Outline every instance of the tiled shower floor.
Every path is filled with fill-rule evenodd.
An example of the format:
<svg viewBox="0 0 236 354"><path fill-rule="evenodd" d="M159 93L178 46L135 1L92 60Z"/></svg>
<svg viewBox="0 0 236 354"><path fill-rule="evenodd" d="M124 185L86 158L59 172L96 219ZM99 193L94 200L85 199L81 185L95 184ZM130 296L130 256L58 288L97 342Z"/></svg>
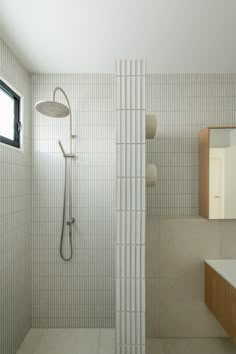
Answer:
<svg viewBox="0 0 236 354"><path fill-rule="evenodd" d="M115 334L113 329L31 329L16 354L115 354Z"/></svg>
<svg viewBox="0 0 236 354"><path fill-rule="evenodd" d="M18 351L17 354L115 354L115 335L114 330L110 329L31 329L25 339ZM236 354L236 345L234 345L230 339L226 338L173 338L149 339L146 340L146 354Z"/></svg>

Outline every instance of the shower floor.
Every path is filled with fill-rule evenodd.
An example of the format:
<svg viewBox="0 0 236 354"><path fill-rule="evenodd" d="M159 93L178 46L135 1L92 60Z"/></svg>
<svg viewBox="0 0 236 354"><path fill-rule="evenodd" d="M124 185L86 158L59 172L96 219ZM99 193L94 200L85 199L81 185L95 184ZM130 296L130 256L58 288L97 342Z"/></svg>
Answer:
<svg viewBox="0 0 236 354"><path fill-rule="evenodd" d="M115 354L115 333L113 329L31 329L25 338L20 348L18 349L17 354Z"/></svg>

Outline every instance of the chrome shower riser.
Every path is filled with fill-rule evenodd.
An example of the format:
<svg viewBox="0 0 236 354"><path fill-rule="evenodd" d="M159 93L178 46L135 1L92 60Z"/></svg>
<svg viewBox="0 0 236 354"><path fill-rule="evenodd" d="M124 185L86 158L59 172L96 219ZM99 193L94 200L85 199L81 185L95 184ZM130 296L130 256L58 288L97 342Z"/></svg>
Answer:
<svg viewBox="0 0 236 354"><path fill-rule="evenodd" d="M76 137L72 132L72 116L70 104L69 100L64 90L60 87L56 87L53 92L53 101L42 101L37 103L35 107L40 113L53 118L63 118L69 115L70 132L69 139L70 137L69 144L70 148L67 154L60 140L58 142L63 155L65 159L65 172L64 189L63 212L62 224L60 244L60 254L61 258L65 261L70 261L72 258L73 249L72 244L72 227L75 222L75 218L72 215L72 179L71 168L72 170L71 161L72 158L76 158L76 154L72 153L72 139ZM70 254L68 258L65 257L63 253L63 247L64 233L65 223L69 228L69 236L70 250ZM55 98L57 90L60 91L64 96L67 102L67 106L63 104L56 101ZM68 219L66 223L66 203L68 197ZM68 189L68 194L66 193Z"/></svg>

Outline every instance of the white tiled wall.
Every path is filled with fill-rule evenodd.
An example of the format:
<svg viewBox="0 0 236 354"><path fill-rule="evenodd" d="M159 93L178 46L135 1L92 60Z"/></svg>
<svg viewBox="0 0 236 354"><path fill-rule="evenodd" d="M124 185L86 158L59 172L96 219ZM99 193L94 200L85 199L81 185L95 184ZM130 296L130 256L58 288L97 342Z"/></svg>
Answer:
<svg viewBox="0 0 236 354"><path fill-rule="evenodd" d="M116 69L117 92L116 133L116 193L117 211L116 222L117 226L116 237L116 259L117 263L116 270L116 353L139 354L145 354L145 276L144 272L145 252L145 73L145 62L136 60L134 61L118 61Z"/></svg>
<svg viewBox="0 0 236 354"><path fill-rule="evenodd" d="M30 76L1 38L0 39L0 77L5 80L24 96L24 106L22 119L23 123L23 150L8 147L0 143L0 353L7 354L14 354L31 326L31 294L30 251L31 217L31 80Z"/></svg>
<svg viewBox="0 0 236 354"><path fill-rule="evenodd" d="M158 182L156 187L147 188L147 216L198 216L198 134L201 129L208 126L231 125L236 125L235 105L236 75L232 74L148 74L147 79L146 92L147 112L155 113L157 117L157 134L155 140L147 140L147 162L156 164L158 171Z"/></svg>
<svg viewBox="0 0 236 354"><path fill-rule="evenodd" d="M77 135L72 146L77 154L77 159L72 161L73 177L73 215L76 220L73 230L73 240L74 254L71 262L63 262L59 255L60 234L62 217L64 170L64 161L57 142L60 138L68 150L69 119L51 119L38 113L33 108L33 224L32 233L33 291L32 306L34 327L114 327L114 306L115 288L114 269L115 205L115 127L114 74L39 74L33 76L33 106L39 100L50 99L53 89L57 86L61 86L67 93L71 104L73 119L73 132ZM59 93L57 99L65 101ZM64 246L68 249L68 243Z"/></svg>

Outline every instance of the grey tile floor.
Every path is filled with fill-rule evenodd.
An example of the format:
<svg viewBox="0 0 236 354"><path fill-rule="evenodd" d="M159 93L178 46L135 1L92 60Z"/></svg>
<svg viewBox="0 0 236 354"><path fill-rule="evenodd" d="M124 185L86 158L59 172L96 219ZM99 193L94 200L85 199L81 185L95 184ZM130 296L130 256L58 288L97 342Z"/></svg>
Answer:
<svg viewBox="0 0 236 354"><path fill-rule="evenodd" d="M17 354L115 354L115 333L113 329L31 329L25 339L18 351ZM147 338L146 343L146 354L236 354L236 345L234 345L230 339L226 338L161 338L157 339Z"/></svg>
<svg viewBox="0 0 236 354"><path fill-rule="evenodd" d="M115 354L115 333L113 329L31 329L16 354Z"/></svg>
<svg viewBox="0 0 236 354"><path fill-rule="evenodd" d="M236 345L234 345L230 339L226 338L165 338L158 339L146 339L146 354L236 354Z"/></svg>

